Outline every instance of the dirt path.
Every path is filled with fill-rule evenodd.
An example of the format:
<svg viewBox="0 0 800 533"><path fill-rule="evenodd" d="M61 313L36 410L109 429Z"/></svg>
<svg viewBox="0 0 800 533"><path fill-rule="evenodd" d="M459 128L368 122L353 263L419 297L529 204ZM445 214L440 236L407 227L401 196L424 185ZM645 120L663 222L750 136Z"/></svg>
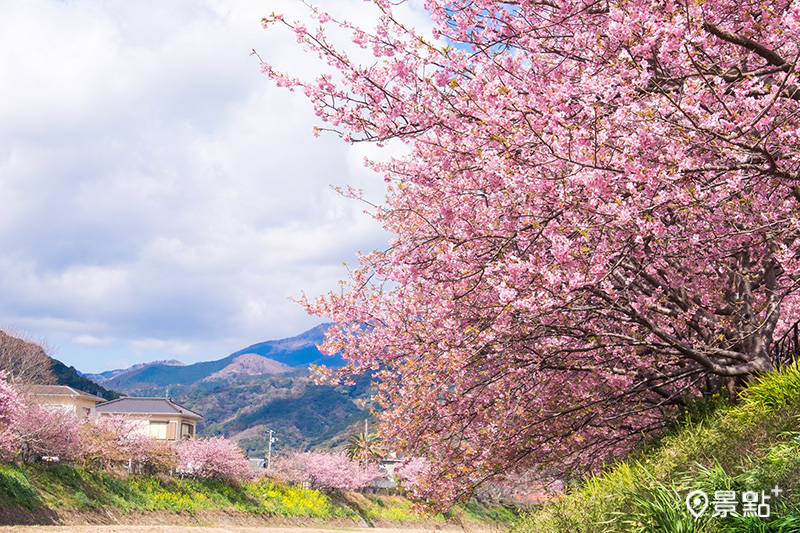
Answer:
<svg viewBox="0 0 800 533"><path fill-rule="evenodd" d="M452 526L400 529L374 528L350 528L326 529L302 527L282 528L262 527L258 526L250 527L241 527L237 526L227 527L181 526L99 526L87 525L85 526L0 526L0 533L340 533L347 531L370 533L432 533L446 531L454 532L463 530ZM468 528L469 533L479 533L480 529Z"/></svg>

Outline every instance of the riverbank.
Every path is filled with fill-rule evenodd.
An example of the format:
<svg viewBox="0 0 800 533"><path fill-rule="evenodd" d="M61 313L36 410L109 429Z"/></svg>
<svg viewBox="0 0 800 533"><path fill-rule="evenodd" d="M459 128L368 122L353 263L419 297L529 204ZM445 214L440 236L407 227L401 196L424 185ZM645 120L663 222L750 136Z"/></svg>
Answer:
<svg viewBox="0 0 800 533"><path fill-rule="evenodd" d="M217 480L195 480L170 477L115 474L102 470L94 471L67 465L40 465L0 464L0 526L49 526L66 526L157 526L275 528L302 528L348 530L364 528L422 529L428 531L454 528L461 531L497 531L505 529L518 515L512 510L501 506L489 506L473 502L455 507L446 514L422 518L414 512L412 502L403 496L335 491L329 493L262 480L234 485Z"/></svg>

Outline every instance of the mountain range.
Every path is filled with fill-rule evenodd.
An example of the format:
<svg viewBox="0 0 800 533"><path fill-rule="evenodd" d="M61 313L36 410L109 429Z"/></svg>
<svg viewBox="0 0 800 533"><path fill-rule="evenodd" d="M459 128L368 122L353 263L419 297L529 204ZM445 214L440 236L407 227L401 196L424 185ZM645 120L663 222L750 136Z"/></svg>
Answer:
<svg viewBox="0 0 800 533"><path fill-rule="evenodd" d="M372 418L370 397L371 375L362 376L351 386L334 386L315 383L308 364L323 364L329 367L343 366L341 357L324 357L317 348L330 324L323 324L294 337L257 343L220 359L188 365L174 359L134 365L130 368L84 375L50 357L40 345L0 331L0 368L15 382L67 385L111 400L123 394L133 396L168 396L180 403L203 414L204 419L198 426L199 435L224 435L235 440L252 456L265 456L270 430L277 439L272 450L303 450L313 447L331 448L343 445L350 435L363 429L365 420Z"/></svg>
<svg viewBox="0 0 800 533"><path fill-rule="evenodd" d="M164 393L166 387L178 385L192 385L199 382L262 375L270 375L288 372L297 368L307 368L309 364L339 367L345 365L340 356L323 356L316 346L324 339L324 333L331 324L323 324L294 337L258 343L237 351L219 360L207 361L186 365L176 360L162 361L136 365L129 368L109 371L97 374L86 374L87 378L104 387L133 395Z"/></svg>
<svg viewBox="0 0 800 533"><path fill-rule="evenodd" d="M363 426L364 420L371 418L369 396L371 377L362 377L355 385L334 387L314 383L308 364L341 367L345 362L338 356L323 356L317 348L330 324L323 324L294 337L257 343L220 359L187 365L175 360L159 361L85 376L99 385L132 396L168 396L180 403L203 414L204 420L197 426L200 435L224 435L237 441L252 456L263 456L268 446L267 433L272 430L279 440L273 447L273 451L283 448L302 450L311 447L334 447L345 442L348 436Z"/></svg>

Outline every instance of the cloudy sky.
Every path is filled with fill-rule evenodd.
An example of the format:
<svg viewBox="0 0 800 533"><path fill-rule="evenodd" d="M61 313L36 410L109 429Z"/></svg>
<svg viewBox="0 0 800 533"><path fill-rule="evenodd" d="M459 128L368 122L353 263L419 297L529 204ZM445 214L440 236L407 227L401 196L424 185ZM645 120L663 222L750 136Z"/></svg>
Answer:
<svg viewBox="0 0 800 533"><path fill-rule="evenodd" d="M254 49L266 60L308 75L320 67L300 51L287 31L263 30L259 20L271 12L301 13L300 3L286 0L67 0L8 0L0 8L0 326L48 343L58 359L85 372L97 372L147 361L173 358L188 362L217 359L255 342L295 335L321 322L288 300L304 291L311 296L334 290L358 251L385 247L389 238L357 202L339 197L329 186L354 185L380 201L382 179L362 167L364 155L376 156L374 147L347 144L332 135L315 138L311 132L316 117L302 95L271 87L250 50ZM335 13L368 13L362 0L328 0L325 8Z"/></svg>

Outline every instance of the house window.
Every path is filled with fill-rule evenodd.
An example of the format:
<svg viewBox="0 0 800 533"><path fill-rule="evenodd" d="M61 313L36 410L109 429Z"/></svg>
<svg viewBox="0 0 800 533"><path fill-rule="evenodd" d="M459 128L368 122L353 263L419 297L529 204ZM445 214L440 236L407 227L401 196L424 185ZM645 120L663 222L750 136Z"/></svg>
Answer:
<svg viewBox="0 0 800 533"><path fill-rule="evenodd" d="M184 422L181 425L181 437L182 439L186 439L191 438L194 434L194 429L192 425L188 423Z"/></svg>
<svg viewBox="0 0 800 533"><path fill-rule="evenodd" d="M151 421L149 426L151 438L167 440L167 430L168 422L157 422Z"/></svg>

